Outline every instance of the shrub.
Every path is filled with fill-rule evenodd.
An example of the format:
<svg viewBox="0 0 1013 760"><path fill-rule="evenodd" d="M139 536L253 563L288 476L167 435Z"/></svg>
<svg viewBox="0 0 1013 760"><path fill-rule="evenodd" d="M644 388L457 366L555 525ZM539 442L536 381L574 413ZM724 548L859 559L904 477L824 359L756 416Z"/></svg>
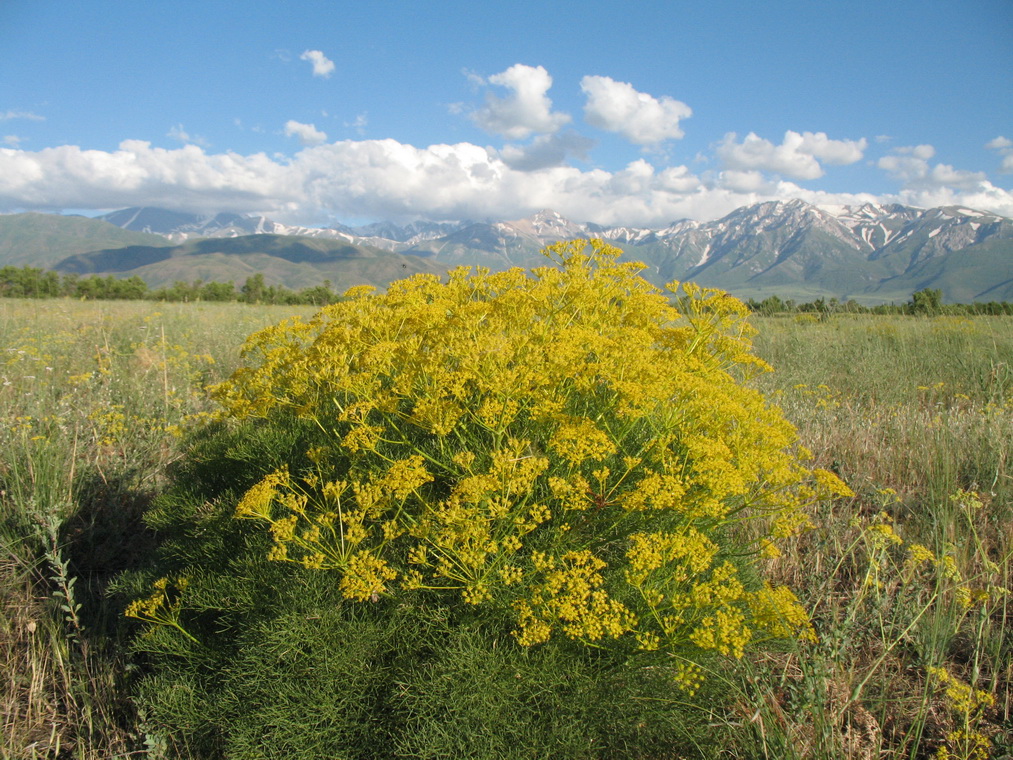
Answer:
<svg viewBox="0 0 1013 760"><path fill-rule="evenodd" d="M752 561L804 525L810 503L848 490L832 473L807 468L792 426L745 381L766 366L752 354L745 306L723 293L684 284L678 305L637 275L642 265L617 262L619 251L598 241L573 241L546 249L560 266L498 273L460 268L445 282L425 274L394 283L383 296L361 287L307 321L291 320L252 335L244 349L248 365L214 390L224 422L197 447L151 521L167 534L154 590L133 602L127 613L151 623L140 644L152 652L158 679L177 678L188 690L223 692L278 672L250 655L257 642L285 639L289 651L311 652L304 677L364 690L354 701L383 741L341 734L323 752L375 745L404 756L467 756L447 748L496 714L511 715L488 745L513 747L514 756L533 757L564 740L539 709L535 694L556 704L587 700L570 741L597 740L571 756L641 756L691 739L688 723L675 720L673 684L692 697L714 657L740 658L747 646L772 638L813 637L808 618L790 590L760 581ZM187 730L209 747L238 756L239 727L223 740L222 724L277 726L277 711L249 707L216 718L207 699L193 712L220 726ZM334 652L335 671L321 660L361 629L374 648L350 661L373 663L385 673L351 673L348 656ZM260 681L258 704L296 699L304 712L326 698L317 686L294 696L274 678ZM148 688L148 709L170 734L182 719ZM318 632L299 621L312 612L302 593L332 611ZM458 738L440 727L439 705L457 704ZM645 688L657 703L651 719L634 718L627 702L643 703ZM216 661L219 674L194 688L191 667ZM620 715L641 726L668 726L664 742L651 729L622 731L614 724Z"/></svg>

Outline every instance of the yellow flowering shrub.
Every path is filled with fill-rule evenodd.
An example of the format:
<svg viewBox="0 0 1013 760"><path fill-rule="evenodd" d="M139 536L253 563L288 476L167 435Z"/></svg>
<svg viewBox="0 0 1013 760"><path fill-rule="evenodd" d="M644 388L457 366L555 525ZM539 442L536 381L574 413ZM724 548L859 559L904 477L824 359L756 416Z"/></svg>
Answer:
<svg viewBox="0 0 1013 760"><path fill-rule="evenodd" d="M813 636L807 616L788 588L746 583L742 558L775 553L777 541L807 525L806 509L813 501L851 493L832 473L807 468L792 425L746 380L768 367L752 353L746 307L723 292L674 283L663 293L639 276L642 265L617 260L621 251L596 240L559 243L545 251L557 266L494 273L462 266L444 282L434 275L418 275L392 284L385 294L357 288L307 321L291 320L255 333L245 345L246 366L213 390L228 419L292 417L309 421L321 432L304 471L284 468L271 472L239 501L236 517L264 522L275 542L270 558L336 573L343 597L365 603L400 594L456 595L462 603L509 615L517 642L532 646L559 635L597 646L621 639L638 648L676 653L687 662L681 682L693 691L700 680L691 653L709 650L738 658L749 643L766 637Z"/></svg>

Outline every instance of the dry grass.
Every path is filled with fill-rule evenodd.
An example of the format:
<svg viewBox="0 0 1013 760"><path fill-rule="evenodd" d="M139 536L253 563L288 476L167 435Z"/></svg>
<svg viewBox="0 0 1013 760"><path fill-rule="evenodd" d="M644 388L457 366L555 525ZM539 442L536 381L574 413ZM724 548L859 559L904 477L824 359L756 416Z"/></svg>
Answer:
<svg viewBox="0 0 1013 760"><path fill-rule="evenodd" d="M763 675L749 694L774 705L763 709L780 719L778 741L761 740L770 757L982 757L986 741L997 757L1013 747L1013 633L1009 628L1013 582L1013 376L1013 319L843 318L822 323L781 319L760 320L759 352L779 370L760 381L798 427L801 439L821 465L841 473L857 497L828 505L813 515L813 524L769 569L798 590L820 633L820 642L755 663ZM943 668L995 704L959 704L929 669ZM934 560L914 561L922 546Z"/></svg>
<svg viewBox="0 0 1013 760"><path fill-rule="evenodd" d="M115 758L144 753L143 738L136 735L129 689L130 668L126 651L117 633L118 610L103 596L107 582L151 547L138 517L177 454L180 431L210 408L203 385L225 377L237 363L239 345L249 332L289 315L292 310L274 307L4 300L0 302L0 474L0 659L3 663L1 758Z"/></svg>

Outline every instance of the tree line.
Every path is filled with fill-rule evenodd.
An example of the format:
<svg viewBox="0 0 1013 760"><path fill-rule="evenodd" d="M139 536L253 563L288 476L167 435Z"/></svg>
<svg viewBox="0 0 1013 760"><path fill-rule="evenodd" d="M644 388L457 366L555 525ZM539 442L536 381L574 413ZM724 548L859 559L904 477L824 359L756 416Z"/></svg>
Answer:
<svg viewBox="0 0 1013 760"><path fill-rule="evenodd" d="M197 301L303 305L324 305L339 301L341 296L333 290L330 280L326 280L320 285L297 290L266 283L262 273L247 278L243 285L237 289L234 283L197 280L192 282L178 281L169 286L152 289L139 277L119 278L112 276L65 274L39 268L6 266L0 269L0 297L39 298L68 297L89 300L146 300L184 302Z"/></svg>
<svg viewBox="0 0 1013 760"><path fill-rule="evenodd" d="M851 299L840 301L836 298L820 298L810 302L798 303L791 299L783 300L775 295L759 301L751 298L745 302L752 312L765 315L788 314L812 314L822 317L840 313L897 315L901 314L916 315L1013 315L1013 303L1002 301L943 304L942 289L924 289L913 293L910 301L900 304L893 303L865 306Z"/></svg>
<svg viewBox="0 0 1013 760"><path fill-rule="evenodd" d="M289 305L323 305L338 302L341 298L328 279L319 285L296 290L266 283L262 273L248 277L238 289L234 283L197 280L190 282L180 281L152 290L140 277L118 278L112 276L65 274L39 268L6 266L0 269L0 297L41 298L68 297L89 300L143 300L185 302L236 302ZM760 301L750 298L745 302L753 312L764 315L789 314L813 314L823 318L837 313L894 315L898 314L1013 315L1013 302L974 302L966 304L944 304L942 291L938 289L924 289L914 293L907 303L864 306L851 299L821 298L808 302L798 302L773 295Z"/></svg>

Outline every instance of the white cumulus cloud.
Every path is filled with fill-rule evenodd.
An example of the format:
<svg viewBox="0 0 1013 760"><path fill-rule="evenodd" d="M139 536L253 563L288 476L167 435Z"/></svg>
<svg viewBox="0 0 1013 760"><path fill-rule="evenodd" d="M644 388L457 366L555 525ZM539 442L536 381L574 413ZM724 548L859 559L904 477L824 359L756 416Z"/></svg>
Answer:
<svg viewBox="0 0 1013 760"><path fill-rule="evenodd" d="M984 145L987 149L996 151L1000 154L1001 160L999 171L1004 174L1013 173L1013 141L1003 136L998 136Z"/></svg>
<svg viewBox="0 0 1013 760"><path fill-rule="evenodd" d="M498 152L499 157L511 168L521 171L535 171L547 168L564 165L571 155L583 160L587 158L588 152L594 145L594 141L573 131L569 131L559 134L539 135L529 145L521 146L511 144L506 146Z"/></svg>
<svg viewBox="0 0 1013 760"><path fill-rule="evenodd" d="M896 196L897 202L916 207L927 208L942 206L961 206L988 211L1007 217L1013 217L1013 192L995 186L986 180L982 180L965 189L943 186L925 186L904 188Z"/></svg>
<svg viewBox="0 0 1013 760"><path fill-rule="evenodd" d="M729 169L720 173L718 180L720 186L738 193L755 193L769 188L770 184L761 172L753 170L742 171Z"/></svg>
<svg viewBox="0 0 1013 760"><path fill-rule="evenodd" d="M33 208L55 210L66 208L108 209L134 205L150 205L179 210L215 209L239 212L252 210L260 206L276 208L276 198L293 196L294 192L285 168L263 154L244 156L232 153L210 154L193 144L170 150L152 147L147 141L128 140L122 142L116 151L85 150L71 145L47 148L34 152L0 148L0 208Z"/></svg>
<svg viewBox="0 0 1013 760"><path fill-rule="evenodd" d="M787 130L781 144L777 145L751 132L739 143L735 132L728 133L715 149L727 169L735 171L768 171L797 179L810 180L823 176L824 171L820 162L835 165L842 165L857 162L862 158L867 147L867 140L832 140L825 133L799 132Z"/></svg>
<svg viewBox="0 0 1013 760"><path fill-rule="evenodd" d="M800 152L807 153L827 164L834 165L846 165L858 162L863 158L868 142L864 137L859 140L837 140L829 139L825 133L821 132L816 133L804 132L799 148ZM794 134L789 131L786 135L784 142L788 142L788 135Z"/></svg>
<svg viewBox="0 0 1013 760"><path fill-rule="evenodd" d="M313 76L325 78L329 78L335 69L335 64L329 59L325 55L321 50L306 50L300 56L301 60L312 62Z"/></svg>
<svg viewBox="0 0 1013 760"><path fill-rule="evenodd" d="M307 146L319 145L327 141L327 137L326 133L316 129L315 125L302 123L292 120L288 120L285 125L284 130L284 134L289 137L296 137L302 145Z"/></svg>
<svg viewBox="0 0 1013 760"><path fill-rule="evenodd" d="M0 209L106 209L142 205L194 212L225 211L266 214L286 223L321 224L337 219L515 219L549 207L575 221L662 227L680 218L713 219L748 203L799 198L813 203L850 204L877 201L917 205L960 204L1013 216L1013 193L980 181L967 189L948 186L905 189L896 195L836 194L804 189L790 182L766 180L758 169L727 169L715 176L697 175L684 165L659 169L641 158L618 170L582 169L545 160L545 166L532 170L537 152L560 146L537 140L514 155L469 143L418 146L387 140L346 140L301 148L291 156L245 155L229 152L209 153L193 143L168 150L137 140L124 141L115 151L86 150L70 145L32 151L0 146Z"/></svg>
<svg viewBox="0 0 1013 760"><path fill-rule="evenodd" d="M679 124L680 120L692 116L692 110L689 106L668 96L657 98L634 89L631 84L614 80L606 76L584 76L580 85L587 98L584 110L586 123L607 131L621 134L634 144L645 146L658 144L666 140L683 138L684 133Z"/></svg>
<svg viewBox="0 0 1013 760"><path fill-rule="evenodd" d="M922 144L914 146L901 146L896 148L894 152L900 155L910 156L916 159L927 160L934 157L936 152L934 146L927 144Z"/></svg>
<svg viewBox="0 0 1013 760"><path fill-rule="evenodd" d="M488 78L488 83L507 89L507 94L501 97L490 91L486 93L485 104L472 114L472 119L482 130L514 140L524 139L533 134L543 134L554 133L571 120L570 116L564 113L552 111L552 102L546 95L552 84L552 78L543 66L532 67L522 64L515 64L504 71Z"/></svg>
<svg viewBox="0 0 1013 760"><path fill-rule="evenodd" d="M935 156L935 148L929 144L916 146L905 146L895 149L892 155L881 157L876 165L887 172L890 177L902 183L905 190L930 191L941 188L949 188L967 191L978 190L986 178L985 173L960 170L946 164L930 165L929 160Z"/></svg>

